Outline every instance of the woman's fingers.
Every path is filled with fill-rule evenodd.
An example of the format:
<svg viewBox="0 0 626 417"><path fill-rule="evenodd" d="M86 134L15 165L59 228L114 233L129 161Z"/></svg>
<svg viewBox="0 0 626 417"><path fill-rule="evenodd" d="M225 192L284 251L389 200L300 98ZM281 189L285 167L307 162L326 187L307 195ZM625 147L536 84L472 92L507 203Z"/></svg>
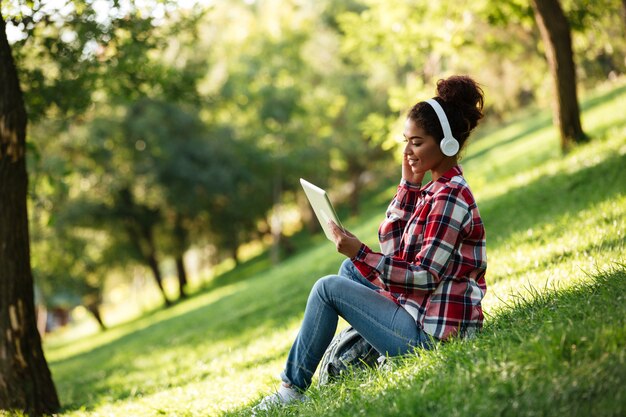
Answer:
<svg viewBox="0 0 626 417"><path fill-rule="evenodd" d="M361 246L360 240L354 235L348 231L340 227L335 223L333 221L329 221L336 246L338 252L343 254L351 258L355 256L358 252Z"/></svg>

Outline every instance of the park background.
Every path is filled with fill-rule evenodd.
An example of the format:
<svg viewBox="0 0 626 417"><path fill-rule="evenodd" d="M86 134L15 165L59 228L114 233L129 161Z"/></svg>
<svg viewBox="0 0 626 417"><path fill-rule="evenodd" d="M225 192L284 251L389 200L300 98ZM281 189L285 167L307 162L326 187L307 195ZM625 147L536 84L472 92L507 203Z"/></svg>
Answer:
<svg viewBox="0 0 626 417"><path fill-rule="evenodd" d="M477 341L452 343L426 355L395 361L389 368L356 374L332 387L311 390L312 403L282 411L286 415L623 415L626 409L624 268L626 116L626 4L618 1L561 1L571 43L583 135L564 138L550 53L538 24L535 2L521 1L217 1L211 2L127 1L3 1L0 5L28 116L27 150L30 251L38 324L63 415L244 415L251 403L272 390L298 326L309 289L317 277L335 272L342 259L321 234L298 184L301 176L329 189L348 228L374 247L378 225L399 178L399 144L403 114L415 101L433 96L437 79L456 73L471 74L486 90L486 117L461 160L487 226L489 259L486 331Z"/></svg>

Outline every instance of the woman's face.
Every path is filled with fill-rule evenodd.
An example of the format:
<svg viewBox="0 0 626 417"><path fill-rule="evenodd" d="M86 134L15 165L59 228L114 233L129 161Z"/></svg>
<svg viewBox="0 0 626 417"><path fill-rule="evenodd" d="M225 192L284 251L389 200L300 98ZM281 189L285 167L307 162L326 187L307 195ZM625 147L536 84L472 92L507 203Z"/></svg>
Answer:
<svg viewBox="0 0 626 417"><path fill-rule="evenodd" d="M446 157L441 151L438 143L433 136L428 135L423 129L412 120L408 118L406 119L403 135L406 143L404 153L414 174L422 174L428 171L439 172Z"/></svg>

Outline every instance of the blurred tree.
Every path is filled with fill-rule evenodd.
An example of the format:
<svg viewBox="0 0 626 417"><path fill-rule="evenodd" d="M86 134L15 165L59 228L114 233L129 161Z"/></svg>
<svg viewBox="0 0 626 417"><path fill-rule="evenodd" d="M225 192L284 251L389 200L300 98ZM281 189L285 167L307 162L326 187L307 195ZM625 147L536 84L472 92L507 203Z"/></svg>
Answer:
<svg viewBox="0 0 626 417"><path fill-rule="evenodd" d="M274 199L268 181L271 176L272 161L267 153L257 149L252 145L235 141L228 146L233 157L226 160L232 161L231 182L232 187L215 197L210 206L206 207L209 227L209 237L220 252L224 252L234 260L236 265L240 262L238 250L241 245L252 240L261 238L260 225L264 223L274 203Z"/></svg>
<svg viewBox="0 0 626 417"><path fill-rule="evenodd" d="M495 51L501 62L507 62L504 58L516 54L523 54L523 58L518 60L515 70L522 68L524 71L502 85L502 89L507 89L523 80L525 84L519 95L521 105L527 105L533 97L540 99L544 97L553 101L555 125L570 125L569 131L577 131L580 123L579 116L577 123L578 102L574 103L572 97L577 97L576 89L587 86L593 86L599 81L614 77L626 70L626 62L623 57L626 46L626 31L616 12L620 7L620 0L563 0L555 5L560 8L560 16L551 13L546 20L552 32L548 32L548 28L541 29L539 10L534 4L522 0L486 1L479 10L479 14L486 19L491 27L491 31L507 31L507 36L499 36L495 42L484 43L488 48L491 44L503 46ZM551 44L552 40L546 36L557 36L558 27L560 43L558 54L559 59L569 60L571 64L564 63L560 65L560 71L571 73L561 80L571 79L567 83L569 92L566 96L569 110L560 110L558 88L562 88L556 82L555 74L552 78L552 88L544 84L540 69L547 61L549 70L554 73L549 60L556 60L557 52ZM575 142L566 140L561 147L565 149ZM575 121L560 122L560 118L567 116ZM554 94L542 94L542 91L554 91ZM543 62L536 61L539 53ZM540 2L545 6L548 2ZM537 32L539 38L532 33ZM492 95L498 91L491 91Z"/></svg>
<svg viewBox="0 0 626 417"><path fill-rule="evenodd" d="M46 170L47 175L36 176L54 188L69 192L86 179L75 173L78 165L72 163L80 151L76 145L62 146L50 145L62 134L92 118L101 106L111 109L147 95L198 103L196 81L202 75L203 59L180 59L175 48L180 44L172 41L172 34L181 40L193 32L195 15L186 16L172 11L167 0L147 6L131 1L124 5L112 0L107 9L86 0L64 4L52 1L27 2L17 0L6 2L12 11L11 24L21 31L21 38L14 43L17 57L21 63L20 72L26 83L26 105L32 118L47 126L37 145L48 152L52 147L57 153L46 154L46 158L66 159L63 172ZM154 215L150 209L136 205L134 200L125 199L122 192L116 200L127 204L118 214L128 215L124 228L136 236L133 254L148 262L161 288L161 280L154 240ZM63 198L51 195L45 210L59 209L51 203L64 205ZM166 63L166 58L174 61L176 66ZM162 24L164 16L168 18L166 24ZM36 210L43 208L35 203ZM150 212L150 217L141 215Z"/></svg>
<svg viewBox="0 0 626 417"><path fill-rule="evenodd" d="M569 21L578 35L578 55L584 65L586 79L592 82L624 72L623 52L626 47L622 25L616 23L616 14L610 12L620 7L618 0L564 0L568 7L565 14L557 1L536 1L533 6L522 0L493 1L479 2L460 9L447 2L434 3L421 0L410 1L366 1L367 9L343 13L337 19L345 35L342 39L344 53L349 52L349 58L370 74L370 92L374 84L386 89L389 95L389 105L392 110L400 110L410 105L416 95L429 94L423 87L433 83L432 78L455 72L469 72L485 85L492 100L488 105L490 113L508 111L533 101L538 90L545 89L543 77L538 69L542 66L540 53L545 53L553 72L555 107L555 122L560 128L564 149L586 138L581 126L576 90L577 83ZM542 20L539 2L543 6L550 4L553 8L544 11L550 17ZM544 39L544 51L539 50L539 35ZM534 26L534 20L540 25L539 34Z"/></svg>
<svg viewBox="0 0 626 417"><path fill-rule="evenodd" d="M186 282L184 255L194 242L212 234L219 246L235 255L240 244L245 230L253 230L259 216L263 216L269 208L268 204L255 204L251 207L245 207L255 201L253 193L246 191L251 183L250 165L242 163L255 149L254 144L247 144L245 149L238 147L232 129L226 126L208 125L191 111L169 103L147 100L142 100L131 106L122 125L127 146L135 148L132 171L134 179L143 182L148 194L158 194L152 200L163 214L168 250L175 260L182 296ZM254 158L261 158L261 153L254 153ZM242 199L242 204L238 204L237 198Z"/></svg>
<svg viewBox="0 0 626 417"><path fill-rule="evenodd" d="M26 195L28 182L25 161L25 144L27 119L19 81L11 50L6 36L5 21L0 8L0 84L2 88L0 95L0 202L0 288L0 363L0 410L21 410L32 415L57 412L60 404L42 348L36 322L34 303L33 280L31 269Z"/></svg>
<svg viewBox="0 0 626 417"><path fill-rule="evenodd" d="M103 331L107 328L100 310L103 299L103 282L110 264L101 258L107 254L104 236L96 236L90 231L81 230L85 236L80 236L78 228L64 229L55 226L54 232L49 234L45 245L41 240L38 245L33 246L33 251L38 251L37 255L33 257L33 272L41 290L47 308L62 308L70 310L79 305L84 306L97 322Z"/></svg>
<svg viewBox="0 0 626 417"><path fill-rule="evenodd" d="M197 102L196 83L203 70L204 60L197 58L178 59L176 48L179 42L172 42L173 37L182 38L181 31L194 31L197 15L186 16L172 11L177 9L169 7L174 1L159 0L149 4L132 0L121 4L116 0L106 0L96 3L86 0L60 2L53 0L2 0L9 7L11 24L21 32L21 37L13 43L17 62L21 63L19 70L24 82L26 107L33 121L53 117L65 120L66 125L101 103L125 103L147 96L160 96L173 101ZM173 60L177 65L170 65L166 59Z"/></svg>
<svg viewBox="0 0 626 417"><path fill-rule="evenodd" d="M307 40L307 34L299 30L285 30L279 38L261 37L252 39L238 59L232 63L227 79L220 89L221 112L235 125L242 143L259 153L257 162L253 166L261 170L263 174L255 179L255 187L260 195L270 195L272 199L271 205L260 204L267 212L272 205L279 213L285 195L300 189L298 178L328 172L329 168L323 157L329 154L327 143L320 136L305 110L307 102L315 87L311 82L313 75L303 61L302 46ZM279 247L284 239L280 215L275 213L269 222L273 240L273 260L278 261Z"/></svg>
<svg viewBox="0 0 626 417"><path fill-rule="evenodd" d="M538 98L545 89L544 62L532 7L524 0L473 2L460 7L452 2L431 2L424 0L340 0L260 2L224 1L185 10L166 0L153 2L79 1L73 2L2 0L12 8L10 24L23 34L13 45L20 64L27 107L36 124L30 131L32 147L46 157L32 167L49 166L48 175L34 178L32 198L34 207L51 215L42 217L42 227L53 225L63 209L70 212L77 196L92 198L96 215L91 217L93 233L106 229L121 262L144 262L155 252L156 262L170 256L175 260L180 286L185 288L186 274L183 255L190 246L210 242L238 259L237 250L242 242L273 231L277 243L285 243L278 220L282 205L298 199L298 177L306 177L321 185L335 187L347 179L354 211L364 172L388 157L401 114L416 100L429 96L436 79L452 72L470 72L489 89L489 114L505 114ZM615 24L620 0L561 0L575 35L574 45L581 76L589 82L623 72L624 26ZM128 215L126 227L117 222L122 214ZM96 285L95 273L84 278ZM107 257L95 259L99 262L116 262ZM76 230L89 227L77 220ZM88 134L80 132L88 126L94 127ZM63 193L71 195L67 205ZM60 160L58 170L51 166Z"/></svg>
<svg viewBox="0 0 626 417"><path fill-rule="evenodd" d="M389 126L391 112L387 105L386 94L373 95L367 87L367 77L358 71L351 72L346 68L339 74L329 77L327 82L333 86L335 90L333 114L328 114L332 129L331 138L332 158L331 163L335 171L335 181L340 179L350 185L348 198L350 210L353 215L358 214L360 200L365 174L372 171L380 161L389 161L394 159L386 151L384 144Z"/></svg>
<svg viewBox="0 0 626 417"><path fill-rule="evenodd" d="M553 108L554 120L559 129L561 141L561 150L567 151L576 144L589 140L583 130L580 119L580 112L577 95L576 68L574 62L570 26L558 0L532 0L532 5L537 23L542 37L546 55L554 83L554 94Z"/></svg>
<svg viewBox="0 0 626 417"><path fill-rule="evenodd" d="M619 9L626 13L623 3L618 0L562 0L561 4L569 23L572 33L572 39L577 70L577 80L594 86L597 81L614 77L619 74L626 72L626 62L623 58L626 47L626 26L619 13L615 13Z"/></svg>
<svg viewBox="0 0 626 417"><path fill-rule="evenodd" d="M185 109L178 105L157 100L142 99L129 106L122 117L113 116L96 119L88 130L82 133L90 140L81 145L82 157L76 160L76 169L81 171L83 189L66 209L64 216L73 227L90 227L96 230L106 230L114 246L133 247L124 256L134 258L149 267L166 300L159 264L159 256L172 256L175 261L181 297L185 296L187 274L183 256L195 242L211 239L213 244L235 256L238 248L256 229L257 224L266 214L273 201L259 187L257 179L267 178L259 169L265 169L264 156L252 143L239 144L230 128L217 125L207 126L191 108Z"/></svg>
<svg viewBox="0 0 626 417"><path fill-rule="evenodd" d="M124 145L125 141L118 127L122 122L112 117L97 119L85 126L75 127L66 135L59 135L54 142L42 141L37 149L46 156L34 158L32 165L35 178L32 201L35 211L31 220L35 228L33 235L38 250L33 256L39 268L39 286L43 289L46 299L54 299L52 291L71 293L85 300L100 300L101 296L93 297L97 293L101 294L107 269L125 265L130 261L142 263L151 271L167 305L171 304L164 290L156 241L157 229L163 220L160 211L144 201L137 201L134 195L135 184L132 179L132 153L135 149L128 150ZM53 242L69 247L65 257L50 256L51 263L48 258ZM83 304L94 314L94 302ZM107 236L104 242L101 236L104 230ZM77 240L84 242L84 246L77 244ZM51 284L42 281L50 278ZM72 268L68 267L72 263L77 265ZM141 188L142 182L135 188Z"/></svg>
<svg viewBox="0 0 626 417"><path fill-rule="evenodd" d="M110 208L109 217L113 220L113 224L120 224L127 235L128 240L133 246L140 259L148 266L164 299L166 306L170 306L172 304L168 297L163 284L163 279L160 268L156 236L158 226L162 220L161 210L140 202L138 202L131 188L135 184L121 184L121 188L114 190L113 203Z"/></svg>

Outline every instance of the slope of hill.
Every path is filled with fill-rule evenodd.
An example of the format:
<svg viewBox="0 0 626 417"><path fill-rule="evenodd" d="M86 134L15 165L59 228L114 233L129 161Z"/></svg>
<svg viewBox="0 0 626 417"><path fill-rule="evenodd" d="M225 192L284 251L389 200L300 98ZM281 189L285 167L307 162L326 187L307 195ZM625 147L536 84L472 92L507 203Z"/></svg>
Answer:
<svg viewBox="0 0 626 417"><path fill-rule="evenodd" d="M371 415L487 416L584 415L617 416L626 414L626 323L626 241L626 113L626 81L606 87L584 101L583 127L594 139L563 157L559 154L557 137L549 116L535 113L500 127L483 129L481 138L470 146L462 164L478 200L488 235L488 291L484 304L487 316L485 332L475 341L449 343L432 352L396 360L386 369L358 373L331 387L310 390L311 401L296 408L276 410L271 415ZM309 289L318 277L335 272L343 258L321 236L312 240L309 247L272 269L260 258L217 278L212 288L166 311L158 311L103 333L67 343L57 340L45 348L64 407L63 416L98 416L102 415L167 416L247 415L247 410L260 396L272 390L299 325ZM347 227L369 244L376 245L376 229L394 189L392 182L387 189L367 202L376 214L347 220Z"/></svg>

